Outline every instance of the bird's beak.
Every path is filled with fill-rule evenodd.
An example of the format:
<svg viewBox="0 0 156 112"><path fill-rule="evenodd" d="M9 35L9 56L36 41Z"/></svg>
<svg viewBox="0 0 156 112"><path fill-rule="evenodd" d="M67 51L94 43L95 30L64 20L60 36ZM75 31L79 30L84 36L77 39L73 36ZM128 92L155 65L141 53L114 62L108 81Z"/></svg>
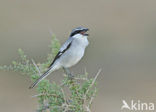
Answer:
<svg viewBox="0 0 156 112"><path fill-rule="evenodd" d="M90 35L86 33L89 29L87 27L86 29L82 29L84 30L80 33L85 36L89 36Z"/></svg>
<svg viewBox="0 0 156 112"><path fill-rule="evenodd" d="M87 28L83 30L85 31L86 32L90 29Z"/></svg>

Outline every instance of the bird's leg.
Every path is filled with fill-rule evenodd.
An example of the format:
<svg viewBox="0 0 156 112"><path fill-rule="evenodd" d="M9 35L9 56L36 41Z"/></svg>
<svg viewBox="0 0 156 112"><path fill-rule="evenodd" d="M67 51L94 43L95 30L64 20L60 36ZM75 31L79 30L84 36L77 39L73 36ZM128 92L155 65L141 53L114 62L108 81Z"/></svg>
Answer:
<svg viewBox="0 0 156 112"><path fill-rule="evenodd" d="M64 67L63 68L65 72L71 80L72 78L73 80L74 75L72 74L71 73L68 68Z"/></svg>

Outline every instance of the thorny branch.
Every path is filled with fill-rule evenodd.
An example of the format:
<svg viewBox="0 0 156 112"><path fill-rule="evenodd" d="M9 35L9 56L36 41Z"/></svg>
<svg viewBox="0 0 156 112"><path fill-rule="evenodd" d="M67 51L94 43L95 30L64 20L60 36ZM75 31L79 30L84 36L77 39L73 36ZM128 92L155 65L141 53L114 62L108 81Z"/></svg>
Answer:
<svg viewBox="0 0 156 112"><path fill-rule="evenodd" d="M49 80L43 79L37 87L37 90L36 88L38 94L31 97L37 97L39 105L39 110L36 111L39 112L91 112L91 105L95 97L97 91L96 87L96 83L95 83L101 71L101 69L99 70L94 78L88 78L88 75L85 68L85 73L80 75L77 75L73 77L72 76L68 70L66 71L69 73L65 73L65 78L61 81L62 85L58 84L56 84L53 80L53 83L50 83ZM46 65L48 65L51 61L51 60L55 54L56 55L60 47L60 44L58 40L53 36L51 44L51 53L48 55L47 62L37 65L33 59L32 58L32 62L30 65L30 61L21 49L18 50L19 55L22 60L22 62L14 61L13 60L12 65L6 66L0 66L1 71L2 70L7 70L21 72L25 74L31 78L32 80L36 79L40 76L42 75L42 69L46 69ZM70 76L72 77L68 77L69 76Z"/></svg>
<svg viewBox="0 0 156 112"><path fill-rule="evenodd" d="M86 108L86 112L91 112L90 107L92 103L95 96L95 92L93 95L90 99L91 100L87 101L87 95L88 93L95 83L97 79L97 78L99 75L101 71L101 69L99 69L96 75L92 81L92 83L90 84L83 97L84 101L84 107ZM73 112L70 108L70 107L74 106L68 103L68 99L66 99L66 96L64 91L62 87L61 90L61 91L63 95L64 103L62 103L62 106L58 106L63 109L63 112ZM59 97L57 96L59 95L55 94L41 93L40 94L32 96L33 97L48 96ZM32 62L39 74L40 76L41 74L40 70L34 60L32 58ZM45 110L49 109L49 104L47 104L39 111L41 112ZM87 78L83 79L85 78L78 78L74 77L74 80L83 80L87 80ZM70 74L67 74L71 72L66 72L64 69L64 71L67 75L68 77L69 75ZM68 78L70 79L68 80L73 80L73 79Z"/></svg>

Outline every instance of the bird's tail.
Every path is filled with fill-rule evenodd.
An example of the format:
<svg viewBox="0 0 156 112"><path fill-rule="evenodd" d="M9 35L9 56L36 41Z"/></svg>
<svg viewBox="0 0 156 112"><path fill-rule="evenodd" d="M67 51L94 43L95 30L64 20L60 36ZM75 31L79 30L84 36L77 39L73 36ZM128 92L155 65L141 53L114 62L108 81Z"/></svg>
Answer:
<svg viewBox="0 0 156 112"><path fill-rule="evenodd" d="M45 78L53 71L55 70L51 67L49 68L48 69L44 74L39 77L40 78L36 80L29 88L30 89L34 88L37 84Z"/></svg>

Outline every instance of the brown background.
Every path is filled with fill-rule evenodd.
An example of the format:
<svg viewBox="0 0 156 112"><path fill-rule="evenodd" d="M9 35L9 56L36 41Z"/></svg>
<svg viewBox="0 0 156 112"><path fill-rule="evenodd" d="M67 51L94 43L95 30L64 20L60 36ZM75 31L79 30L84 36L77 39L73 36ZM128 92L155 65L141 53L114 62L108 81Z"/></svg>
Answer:
<svg viewBox="0 0 156 112"><path fill-rule="evenodd" d="M121 107L123 99L129 102L133 99L136 100L141 100L141 102L152 102L156 104L156 29L156 0L0 0L0 65L9 65L12 60L18 60L17 49L22 48L28 56L38 62L42 62L46 60L46 55L49 51L48 45L50 44L51 36L49 33L49 29L54 33L62 44L67 39L69 34L72 29L78 26L84 26L89 28L90 37L89 38L90 44L82 61L70 70L75 73L83 73L85 67L90 75L91 77L99 70L97 69L102 68L102 72L98 79L98 84L99 92L93 105L93 112L121 112ZM37 107L37 100L30 97L35 94L35 91L27 89L31 83L27 76L23 76L19 73L11 72L6 72L0 71L0 112L34 112ZM62 70L53 73L56 79L62 78ZM52 79L52 75L47 78Z"/></svg>

